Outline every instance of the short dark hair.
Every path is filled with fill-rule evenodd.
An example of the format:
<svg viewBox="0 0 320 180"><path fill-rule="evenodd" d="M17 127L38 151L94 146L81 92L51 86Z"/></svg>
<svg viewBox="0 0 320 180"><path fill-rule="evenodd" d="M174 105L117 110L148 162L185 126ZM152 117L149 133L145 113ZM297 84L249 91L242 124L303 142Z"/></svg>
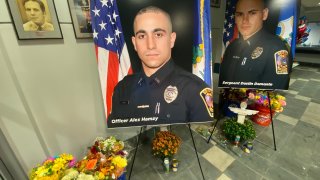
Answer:
<svg viewBox="0 0 320 180"><path fill-rule="evenodd" d="M45 7L44 3L40 0L24 0L23 4L25 7L25 3L26 3L30 1L37 2L39 5L43 13L44 11L45 13Z"/></svg>
<svg viewBox="0 0 320 180"><path fill-rule="evenodd" d="M134 23L135 21L137 16L142 14L151 12L156 13L161 13L165 15L168 19L170 26L172 32L172 22L170 14L166 11L156 6L148 6L144 8L143 8L140 10L139 10L134 19Z"/></svg>

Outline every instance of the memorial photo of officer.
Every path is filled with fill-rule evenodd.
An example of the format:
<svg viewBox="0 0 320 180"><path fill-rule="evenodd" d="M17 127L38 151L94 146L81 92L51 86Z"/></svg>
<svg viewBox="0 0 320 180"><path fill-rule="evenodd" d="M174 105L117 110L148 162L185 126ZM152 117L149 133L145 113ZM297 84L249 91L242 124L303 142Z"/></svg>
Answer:
<svg viewBox="0 0 320 180"><path fill-rule="evenodd" d="M268 19L269 10L266 6L264 0L239 0L236 5L234 16L236 26L239 32L239 37L229 44L224 54L220 68L219 83L219 87L253 88L264 89L288 89L289 81L289 69L291 65L291 60L288 49L285 43L277 36L268 32L263 26L264 21Z"/></svg>
<svg viewBox="0 0 320 180"><path fill-rule="evenodd" d="M208 87L206 83L193 74L182 69L175 64L171 55L172 48L174 47L177 34L173 31L171 19L170 15L164 10L154 6L148 6L140 10L136 15L134 19L134 34L132 37L132 42L142 64L142 72L127 76L116 85L113 95L111 113L108 118L108 127L118 127L137 126L167 124L197 122L204 122L213 121L213 108L212 89Z"/></svg>
<svg viewBox="0 0 320 180"><path fill-rule="evenodd" d="M47 15L45 6L42 0L24 0L23 3L23 5L27 21L23 25L24 31L54 31L54 26L50 23L46 21L46 17Z"/></svg>

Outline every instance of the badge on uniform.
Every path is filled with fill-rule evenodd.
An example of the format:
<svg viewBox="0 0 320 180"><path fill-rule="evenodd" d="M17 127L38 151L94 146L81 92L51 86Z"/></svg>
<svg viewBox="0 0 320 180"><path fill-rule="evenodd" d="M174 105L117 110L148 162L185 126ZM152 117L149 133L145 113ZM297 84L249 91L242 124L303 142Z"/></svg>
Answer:
<svg viewBox="0 0 320 180"><path fill-rule="evenodd" d="M261 56L261 55L263 52L263 48L262 47L258 47L252 52L251 57L251 59L256 59Z"/></svg>
<svg viewBox="0 0 320 180"><path fill-rule="evenodd" d="M213 118L213 93L212 89L208 88L204 88L200 93L200 95L203 101L208 112L211 118L212 116Z"/></svg>
<svg viewBox="0 0 320 180"><path fill-rule="evenodd" d="M286 50L279 50L281 51L277 51L274 55L275 61L275 69L277 74L288 74L288 51Z"/></svg>
<svg viewBox="0 0 320 180"><path fill-rule="evenodd" d="M171 103L172 102L176 99L178 95L178 91L177 87L173 86L171 86L171 85L167 87L164 92L164 98L167 103Z"/></svg>

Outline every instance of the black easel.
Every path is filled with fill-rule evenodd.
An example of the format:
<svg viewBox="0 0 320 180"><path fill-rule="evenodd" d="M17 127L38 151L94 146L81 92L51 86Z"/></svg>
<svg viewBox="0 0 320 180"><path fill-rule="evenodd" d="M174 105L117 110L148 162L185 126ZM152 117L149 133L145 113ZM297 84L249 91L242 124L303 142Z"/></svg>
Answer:
<svg viewBox="0 0 320 180"><path fill-rule="evenodd" d="M189 129L193 144L196 156L198 161L198 165L199 165L203 180L205 180L205 179L201 165L197 151L197 150L194 140L191 128L190 123L188 125Z"/></svg>
<svg viewBox="0 0 320 180"><path fill-rule="evenodd" d="M271 104L269 91L267 91L268 98L269 108L271 122L272 128L273 137L274 147L275 152L277 150L276 145L275 136L274 129L273 118L272 113L272 109Z"/></svg>
<svg viewBox="0 0 320 180"><path fill-rule="evenodd" d="M207 141L207 143L209 143L213 134L215 129L217 125L219 120L220 120L220 116L218 112L217 117L217 119L215 123L212 131ZM229 97L229 91L227 91L227 93L226 97ZM220 99L219 105L221 103L222 103ZM218 98L221 99L221 98L222 97ZM221 96L221 93L220 94Z"/></svg>
<svg viewBox="0 0 320 180"><path fill-rule="evenodd" d="M136 146L132 162L131 168L128 179L130 180L132 171L133 171L133 168L134 164L137 151L139 146L140 138L142 133L141 133L144 127L143 125L140 130Z"/></svg>
<svg viewBox="0 0 320 180"><path fill-rule="evenodd" d="M272 132L273 136L274 148L275 152L277 150L276 145L275 134L274 129L273 118L272 113L272 109L271 104L269 91L267 91L268 100L269 106L270 120L271 118ZM214 127L207 141L207 143L209 143L213 134L214 131L217 125L220 118L219 119L219 115L216 122L214 125ZM225 96L228 97L228 96L229 95Z"/></svg>
<svg viewBox="0 0 320 180"><path fill-rule="evenodd" d="M218 123L219 119L219 117L218 117L215 123L212 131L207 141L207 143L209 143L213 134L214 131Z"/></svg>
<svg viewBox="0 0 320 180"><path fill-rule="evenodd" d="M143 133L141 133L144 127L143 125L140 130L137 142L136 147L133 158L131 166L131 168L128 179L130 180L131 176L131 174L133 170L135 159L139 144L141 135ZM193 136L190 124L188 124L189 129L193 144L195 152L198 162L200 169L203 179L204 180L205 180L205 179L202 169L200 161L198 155L196 147ZM171 126L169 126L170 128L171 131Z"/></svg>

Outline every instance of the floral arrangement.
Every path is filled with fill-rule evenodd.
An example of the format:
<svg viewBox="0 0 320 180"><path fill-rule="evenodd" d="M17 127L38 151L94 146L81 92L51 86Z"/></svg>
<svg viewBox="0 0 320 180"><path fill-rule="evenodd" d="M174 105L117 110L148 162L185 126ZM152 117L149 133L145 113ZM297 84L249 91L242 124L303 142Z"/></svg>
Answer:
<svg viewBox="0 0 320 180"><path fill-rule="evenodd" d="M76 165L76 160L72 155L63 153L57 156L50 157L45 160L42 164L37 166L38 167L33 168L29 176L29 180L45 180L49 179L52 180L56 180L61 179L64 174L66 169L71 168Z"/></svg>
<svg viewBox="0 0 320 180"><path fill-rule="evenodd" d="M249 100L253 101L255 105L267 107L269 107L269 104L268 95L266 91L256 90L249 92L248 97ZM286 101L285 97L281 95L276 92L272 91L273 92L269 92L270 102L271 105L271 109L276 112L281 112L283 111L283 107L286 106Z"/></svg>
<svg viewBox="0 0 320 180"><path fill-rule="evenodd" d="M246 140L251 140L255 139L256 135L255 129L254 129L252 121L245 119L244 124L242 124L238 123L236 118L229 118L225 120L222 127L223 131L223 132L228 140L233 141L234 141L237 135L239 135L241 139L241 141Z"/></svg>
<svg viewBox="0 0 320 180"><path fill-rule="evenodd" d="M173 133L168 131L162 131L158 132L152 142L152 150L154 155L161 158L169 157L170 158L175 154L176 154L180 146L182 141L180 137L179 137Z"/></svg>
<svg viewBox="0 0 320 180"><path fill-rule="evenodd" d="M240 89L225 89L223 93L223 96L229 100L237 102L240 102L244 100L248 97L247 90L247 89L242 88Z"/></svg>
<svg viewBox="0 0 320 180"><path fill-rule="evenodd" d="M127 165L127 158L128 153L122 149L124 149L124 142L116 139L116 138L112 136L105 139L101 137L96 138L93 145L90 147L88 152L84 159L78 162L76 166L77 170L80 172L79 176L86 177L82 179L88 179L92 178L100 180L109 179L118 179L124 172Z"/></svg>
<svg viewBox="0 0 320 180"><path fill-rule="evenodd" d="M254 106L258 106L269 107L269 103L267 91L252 89L241 88L239 89L230 89L224 92L224 96L230 100L233 101L240 102L246 100L248 100L248 104L254 107ZM271 109L276 112L281 112L283 111L283 107L286 106L286 101L285 97L274 91L270 91L269 94L271 106Z"/></svg>

